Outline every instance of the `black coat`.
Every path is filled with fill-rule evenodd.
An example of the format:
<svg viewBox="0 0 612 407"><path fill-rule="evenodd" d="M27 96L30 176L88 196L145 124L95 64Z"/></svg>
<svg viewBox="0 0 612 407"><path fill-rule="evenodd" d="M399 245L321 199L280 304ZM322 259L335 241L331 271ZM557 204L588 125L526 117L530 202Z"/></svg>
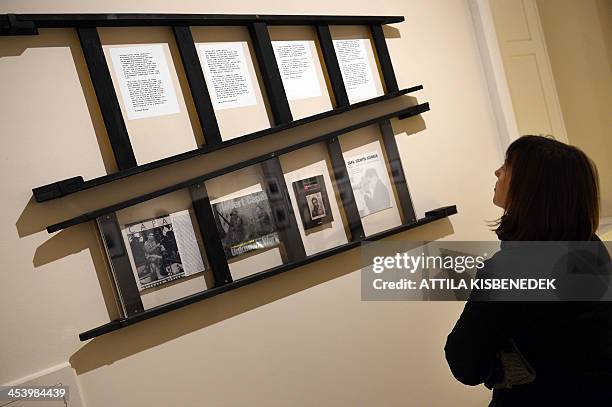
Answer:
<svg viewBox="0 0 612 407"><path fill-rule="evenodd" d="M535 382L493 391L493 399L490 406L612 406L612 302L482 302L469 299L452 332L448 336L445 348L446 359L455 378L464 384L476 386L491 380L491 376L500 371L500 363L497 355L511 337L536 374ZM602 247L598 261L609 265L610 257L598 238L594 237Z"/></svg>

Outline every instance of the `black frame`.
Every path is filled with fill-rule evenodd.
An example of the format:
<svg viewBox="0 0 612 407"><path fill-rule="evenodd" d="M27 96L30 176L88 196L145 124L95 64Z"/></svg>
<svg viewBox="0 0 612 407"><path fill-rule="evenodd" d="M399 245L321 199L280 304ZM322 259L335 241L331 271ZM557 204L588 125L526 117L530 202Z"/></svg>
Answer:
<svg viewBox="0 0 612 407"><path fill-rule="evenodd" d="M0 14L0 35L38 35L38 28L72 27L77 31L118 168L117 172L86 181L80 175L32 189L35 200L41 202L61 197L115 180L146 171L242 142L267 135L420 89L418 86L399 91L381 25L401 22L405 19L401 16L248 15L193 14ZM136 161L126 126L113 85L97 31L97 27L123 27L127 26L167 26L173 31L199 121L204 133L205 143L201 148L138 166ZM271 128L226 141L222 139L211 100L189 26L240 25L248 28L274 124ZM267 25L305 25L314 27L323 54L324 66L332 88L334 109L299 120L294 121L285 92L267 29ZM349 103L331 37L329 25L369 25L375 54L381 69L385 92L383 96L353 104Z"/></svg>

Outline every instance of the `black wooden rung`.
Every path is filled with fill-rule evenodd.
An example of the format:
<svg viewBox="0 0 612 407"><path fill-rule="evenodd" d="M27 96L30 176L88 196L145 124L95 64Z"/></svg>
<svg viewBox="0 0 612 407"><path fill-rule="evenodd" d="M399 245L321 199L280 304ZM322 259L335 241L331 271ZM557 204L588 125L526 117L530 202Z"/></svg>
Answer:
<svg viewBox="0 0 612 407"><path fill-rule="evenodd" d="M361 241L365 236L364 230L351 184L341 146L338 138L332 138L327 142L327 147L334 174L335 183L338 190L349 227L351 235L351 241Z"/></svg>
<svg viewBox="0 0 612 407"><path fill-rule="evenodd" d="M205 183L203 182L193 185L190 189L193 209L197 220L200 233L202 237L209 266L211 267L214 276L215 288L229 283L233 281L220 236L217 227L214 214L206 188Z"/></svg>
<svg viewBox="0 0 612 407"><path fill-rule="evenodd" d="M415 221L416 217L414 208L408 185L406 180L398 146L395 137L392 126L389 120L382 120L379 125L387 158L390 167L392 178L398 198L404 221L406 223Z"/></svg>
<svg viewBox="0 0 612 407"><path fill-rule="evenodd" d="M128 133L122 114L110 73L103 51L98 33L96 27L77 28L78 34L84 55L99 104L118 169L123 170L138 166L136 160L130 141Z"/></svg>
<svg viewBox="0 0 612 407"><path fill-rule="evenodd" d="M275 124L277 125L291 122L293 119L279 69L277 64L266 23L261 22L249 23L249 30L253 46L260 71L265 88L269 105L271 109Z"/></svg>
<svg viewBox="0 0 612 407"><path fill-rule="evenodd" d="M335 99L335 107L341 107L347 106L350 104L335 50L329 27L328 25L317 25L316 27L319 43L322 53L325 66Z"/></svg>
<svg viewBox="0 0 612 407"><path fill-rule="evenodd" d="M125 314L130 315L144 312L144 308L136 282L132 270L132 266L127 251L119 224L115 212L104 216L98 219L98 226L103 237L108 257L111 263L112 271L121 300Z"/></svg>
<svg viewBox="0 0 612 407"><path fill-rule="evenodd" d="M269 202L280 239L283 244L284 251L287 257L288 262L298 261L306 257L306 254L300 234L295 215L291 203L280 161L276 155L275 157L262 162L261 166Z"/></svg>
<svg viewBox="0 0 612 407"><path fill-rule="evenodd" d="M381 25L371 25L371 31L372 37L378 59L378 63L381 69L386 91L388 93L397 92L399 88L397 82L392 63L386 42L383 29Z"/></svg>
<svg viewBox="0 0 612 407"><path fill-rule="evenodd" d="M207 147L221 144L222 140L214 109L194 42L191 30L188 26L174 26L173 29L177 45L181 56L184 69L189 85L196 110L204 135Z"/></svg>

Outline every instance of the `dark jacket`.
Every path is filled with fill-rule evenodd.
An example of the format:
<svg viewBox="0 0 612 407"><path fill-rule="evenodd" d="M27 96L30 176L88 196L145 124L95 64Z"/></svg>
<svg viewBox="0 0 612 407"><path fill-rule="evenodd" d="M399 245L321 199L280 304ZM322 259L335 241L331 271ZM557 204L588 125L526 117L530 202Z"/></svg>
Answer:
<svg viewBox="0 0 612 407"><path fill-rule="evenodd" d="M445 348L446 359L455 378L464 384L476 386L491 380L491 376L500 371L498 352L507 344L509 339L513 339L521 353L536 372L536 378L533 382L493 391L493 399L490 406L612 406L612 302L494 302L476 301L471 297L452 331L448 336ZM601 241L595 237L602 249L596 260L598 264L609 264L610 258ZM502 242L502 250L493 257L504 254L504 242Z"/></svg>

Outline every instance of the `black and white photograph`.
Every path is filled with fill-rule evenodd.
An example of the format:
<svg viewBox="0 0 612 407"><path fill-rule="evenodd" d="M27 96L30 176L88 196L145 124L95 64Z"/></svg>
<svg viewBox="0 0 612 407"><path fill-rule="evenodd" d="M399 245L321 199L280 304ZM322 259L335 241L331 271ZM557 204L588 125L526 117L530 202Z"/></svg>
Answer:
<svg viewBox="0 0 612 407"><path fill-rule="evenodd" d="M379 152L371 152L352 157L346 160L346 164L360 216L364 217L391 207L391 193L389 184L389 180L384 160Z"/></svg>
<svg viewBox="0 0 612 407"><path fill-rule="evenodd" d="M306 200L308 205L311 219L314 220L324 217L326 214L325 208L322 205L323 200L320 191L306 196Z"/></svg>
<svg viewBox="0 0 612 407"><path fill-rule="evenodd" d="M317 175L312 177L307 178L293 182L293 186L298 206L299 207L303 226L305 230L333 221L329 200L325 186L324 180L322 175Z"/></svg>
<svg viewBox="0 0 612 407"><path fill-rule="evenodd" d="M213 209L217 226L227 258L233 258L256 250L274 247L279 244L277 229L275 225L267 195L264 190L213 204Z"/></svg>
<svg viewBox="0 0 612 407"><path fill-rule="evenodd" d="M204 271L204 264L197 243L191 222L188 210L161 217L142 221L125 225L123 231L139 291L145 290L193 274Z"/></svg>

